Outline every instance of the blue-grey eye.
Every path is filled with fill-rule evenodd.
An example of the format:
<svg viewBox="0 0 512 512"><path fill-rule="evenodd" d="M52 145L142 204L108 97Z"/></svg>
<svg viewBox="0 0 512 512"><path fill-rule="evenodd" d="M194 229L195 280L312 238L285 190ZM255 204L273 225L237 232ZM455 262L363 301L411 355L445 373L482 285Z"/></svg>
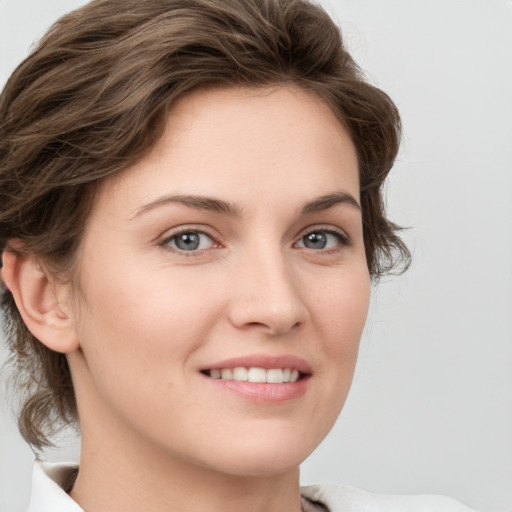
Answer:
<svg viewBox="0 0 512 512"><path fill-rule="evenodd" d="M330 249L343 244L343 238L341 234L324 230L319 230L308 233L302 237L298 244L299 247L304 247L310 249L322 250L323 249Z"/></svg>
<svg viewBox="0 0 512 512"><path fill-rule="evenodd" d="M187 231L176 234L169 238L167 243L172 247L182 251L193 251L207 249L213 245L213 241L211 237L204 232L196 231Z"/></svg>

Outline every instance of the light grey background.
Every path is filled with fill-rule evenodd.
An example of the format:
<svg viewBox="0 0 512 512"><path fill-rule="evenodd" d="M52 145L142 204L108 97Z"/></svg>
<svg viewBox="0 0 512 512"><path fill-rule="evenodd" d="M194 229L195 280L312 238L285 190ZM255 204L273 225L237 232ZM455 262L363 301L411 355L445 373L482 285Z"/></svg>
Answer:
<svg viewBox="0 0 512 512"><path fill-rule="evenodd" d="M406 236L414 251L414 265L405 277L385 281L376 289L353 389L337 426L316 453L303 465L303 483L326 481L348 483L383 493L438 493L454 496L480 511L512 512L512 63L512 1L506 0L327 0L322 2L340 22L352 53L374 81L391 95L401 109L405 130L403 147L388 188L389 209L395 221L411 227ZM0 85L31 46L57 16L85 2L78 0L0 0ZM32 454L18 436L5 406L0 414L0 512L22 511L29 497ZM77 449L48 454L51 460L77 457Z"/></svg>

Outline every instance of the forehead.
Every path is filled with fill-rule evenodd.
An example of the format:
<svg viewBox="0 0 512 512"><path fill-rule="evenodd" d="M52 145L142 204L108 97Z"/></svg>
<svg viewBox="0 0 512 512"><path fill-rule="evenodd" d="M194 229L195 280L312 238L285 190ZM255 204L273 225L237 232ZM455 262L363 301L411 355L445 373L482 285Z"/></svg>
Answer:
<svg viewBox="0 0 512 512"><path fill-rule="evenodd" d="M295 86L268 88L233 88L199 90L184 97L170 109L164 134L146 156L129 168L106 180L99 191L98 203L108 201L111 205L117 190L125 200L141 201L154 199L155 194L173 188L180 193L213 195L230 200L241 200L264 196L277 191L284 197L296 193L306 202L309 195L320 195L331 192L327 189L345 189L358 198L359 190L357 155L352 140L330 107L318 97Z"/></svg>

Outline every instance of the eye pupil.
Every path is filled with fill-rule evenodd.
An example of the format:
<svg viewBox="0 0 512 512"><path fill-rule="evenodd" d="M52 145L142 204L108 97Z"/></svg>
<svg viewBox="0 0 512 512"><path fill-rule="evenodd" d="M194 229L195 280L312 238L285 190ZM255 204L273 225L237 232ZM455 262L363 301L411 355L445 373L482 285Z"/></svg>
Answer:
<svg viewBox="0 0 512 512"><path fill-rule="evenodd" d="M324 249L327 244L327 234L320 232L314 232L307 235L303 237L303 242L305 247L313 249Z"/></svg>
<svg viewBox="0 0 512 512"><path fill-rule="evenodd" d="M175 239L175 243L178 248L182 250L195 250L199 247L200 243L200 237L198 233L189 232L191 233L184 233L180 235Z"/></svg>

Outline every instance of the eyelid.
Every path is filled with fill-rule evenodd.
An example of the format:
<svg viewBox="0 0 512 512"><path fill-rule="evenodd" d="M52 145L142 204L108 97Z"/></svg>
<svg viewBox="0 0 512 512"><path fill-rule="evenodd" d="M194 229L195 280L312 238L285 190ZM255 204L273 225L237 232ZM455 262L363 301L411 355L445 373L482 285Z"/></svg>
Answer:
<svg viewBox="0 0 512 512"><path fill-rule="evenodd" d="M212 233L213 230L207 226L201 225L181 225L167 231L157 238L157 245L163 249L172 253L188 257L201 256L204 252L222 247L222 243L219 241L220 236ZM213 242L213 246L209 248L190 251L181 250L170 246L169 243L172 239L182 234L191 233L191 232L203 234L209 237Z"/></svg>
<svg viewBox="0 0 512 512"><path fill-rule="evenodd" d="M180 225L164 232L157 240L157 245L170 252L187 257L201 256L204 252L214 249L222 248L224 244L221 239L221 237L213 228L203 225L192 224L190 225ZM315 232L324 232L339 237L340 243L338 247L327 249L309 249L305 246L304 249L313 251L319 253L337 252L352 244L352 240L343 229L330 224L309 225L301 231L293 245L294 246L302 240L307 234ZM185 233L194 232L203 234L211 238L214 244L211 248L189 251L185 251L171 247L168 243L173 238Z"/></svg>
<svg viewBox="0 0 512 512"><path fill-rule="evenodd" d="M329 224L325 225L312 225L307 227L302 230L298 236L297 240L294 245L298 243L307 235L311 233L318 232L322 232L335 235L339 237L341 247L328 249L324 249L314 250L316 252L334 252L342 248L350 246L352 244L352 240L345 231L338 227ZM306 246L305 249L309 249Z"/></svg>

